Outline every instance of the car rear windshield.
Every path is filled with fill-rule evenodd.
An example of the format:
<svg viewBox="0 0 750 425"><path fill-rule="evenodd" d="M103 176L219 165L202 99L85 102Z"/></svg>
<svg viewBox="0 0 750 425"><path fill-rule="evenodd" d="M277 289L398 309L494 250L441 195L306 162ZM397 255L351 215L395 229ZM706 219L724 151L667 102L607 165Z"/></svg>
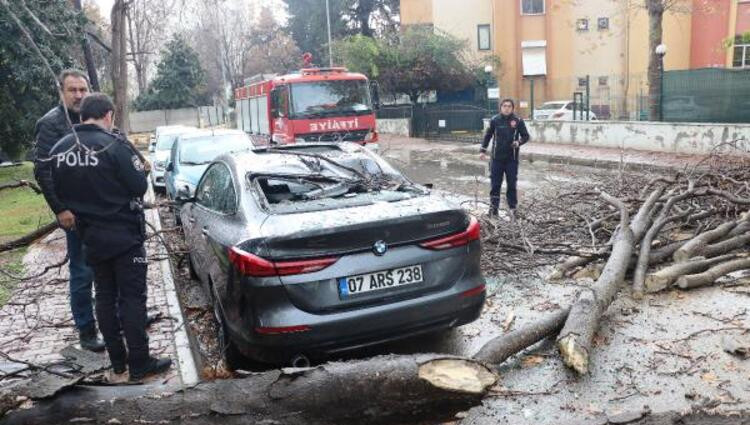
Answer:
<svg viewBox="0 0 750 425"><path fill-rule="evenodd" d="M221 135L191 138L180 141L180 163L190 165L200 165L210 163L213 159L222 154L242 151L251 149L253 147L251 142L248 137L242 134L233 134L229 135Z"/></svg>
<svg viewBox="0 0 750 425"><path fill-rule="evenodd" d="M272 213L283 213L332 209L371 204L377 202L392 202L427 195L426 189L411 182L384 161L374 156L364 155L354 155L344 152L334 153L330 151L323 153L312 153L306 149L285 156L291 156L290 161L272 172L248 174L248 178L255 190L261 194L264 206Z"/></svg>
<svg viewBox="0 0 750 425"><path fill-rule="evenodd" d="M539 110L556 110L561 108L566 105L564 104L566 103L545 103L539 107Z"/></svg>

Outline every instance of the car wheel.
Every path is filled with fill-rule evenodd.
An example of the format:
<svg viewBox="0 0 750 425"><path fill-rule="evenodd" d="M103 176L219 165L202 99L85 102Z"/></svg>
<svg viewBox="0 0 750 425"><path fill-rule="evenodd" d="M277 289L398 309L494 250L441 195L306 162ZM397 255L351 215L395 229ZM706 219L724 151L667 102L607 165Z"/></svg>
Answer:
<svg viewBox="0 0 750 425"><path fill-rule="evenodd" d="M233 370L240 368L244 361L244 356L239 351L236 346L232 341L227 331L227 325L215 296L214 299L214 315L217 321L218 328L217 337L218 347L227 368Z"/></svg>

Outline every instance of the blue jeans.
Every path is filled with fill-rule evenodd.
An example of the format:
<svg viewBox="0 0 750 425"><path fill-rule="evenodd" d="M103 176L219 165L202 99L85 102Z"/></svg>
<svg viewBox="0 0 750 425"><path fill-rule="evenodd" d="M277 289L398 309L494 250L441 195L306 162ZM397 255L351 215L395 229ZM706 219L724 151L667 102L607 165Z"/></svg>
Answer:
<svg viewBox="0 0 750 425"><path fill-rule="evenodd" d="M491 208L497 211L500 201L500 193L504 176L507 183L506 197L508 205L510 209L515 209L517 205L517 193L516 188L519 162L511 159L495 159L490 161L491 179L491 189L490 194Z"/></svg>
<svg viewBox="0 0 750 425"><path fill-rule="evenodd" d="M73 319L76 327L79 331L95 324L93 310L92 295L93 273L92 269L86 264L83 249L83 245L77 234L72 231L66 231L67 248L69 259L70 287L70 302Z"/></svg>

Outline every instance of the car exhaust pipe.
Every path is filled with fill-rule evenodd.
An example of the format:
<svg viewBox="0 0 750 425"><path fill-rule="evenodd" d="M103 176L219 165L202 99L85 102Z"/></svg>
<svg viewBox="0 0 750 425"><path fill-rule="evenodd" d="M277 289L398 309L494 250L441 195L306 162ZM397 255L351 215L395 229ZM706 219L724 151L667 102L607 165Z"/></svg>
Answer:
<svg viewBox="0 0 750 425"><path fill-rule="evenodd" d="M299 368L306 368L310 367L311 363L308 357L303 354L298 354L293 357L292 358L291 363L292 367Z"/></svg>

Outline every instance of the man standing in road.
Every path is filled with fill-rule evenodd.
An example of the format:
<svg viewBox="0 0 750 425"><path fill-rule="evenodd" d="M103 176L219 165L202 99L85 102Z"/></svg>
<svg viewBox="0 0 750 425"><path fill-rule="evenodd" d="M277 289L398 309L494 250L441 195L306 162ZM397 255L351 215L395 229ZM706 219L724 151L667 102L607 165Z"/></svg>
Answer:
<svg viewBox="0 0 750 425"><path fill-rule="evenodd" d="M66 135L51 149L53 185L60 201L72 211L75 218L68 230L75 230L86 248L85 252L86 260L94 270L96 290L96 313L113 369L116 374L124 373L127 363L131 381L137 382L149 375L166 371L171 365L170 358L154 358L149 354L148 337L145 331L147 294L146 279L148 261L144 246L146 234L142 198L147 189L145 166L138 153L122 135L112 132L114 105L108 96L98 93L87 96L81 103L80 112L82 124L75 126L75 134ZM123 333L127 344L127 352L123 341Z"/></svg>
<svg viewBox="0 0 750 425"><path fill-rule="evenodd" d="M501 113L493 117L483 139L480 150L480 159L485 160L488 146L494 135L494 145L490 154L491 187L490 196L490 205L489 215L495 218L498 214L501 188L504 176L507 182L506 196L511 217L516 218L517 198L517 192L516 188L519 162L519 147L528 142L530 138L524 122L521 118L514 114L514 103L512 99L503 99L500 106Z"/></svg>
<svg viewBox="0 0 750 425"><path fill-rule="evenodd" d="M76 218L68 207L57 197L52 179L52 160L49 156L50 149L64 136L72 131L72 126L80 122L80 106L83 99L89 92L89 84L85 74L77 70L65 70L60 74L59 81L62 90L63 102L51 110L37 121L35 129L35 150L34 175L51 210L55 213L58 222L63 229L71 229ZM92 295L93 272L85 263L81 242L75 232L66 230L67 251L69 260L70 288L70 304L74 323L79 333L80 344L83 349L98 351L104 350L104 343L98 336L93 312Z"/></svg>

